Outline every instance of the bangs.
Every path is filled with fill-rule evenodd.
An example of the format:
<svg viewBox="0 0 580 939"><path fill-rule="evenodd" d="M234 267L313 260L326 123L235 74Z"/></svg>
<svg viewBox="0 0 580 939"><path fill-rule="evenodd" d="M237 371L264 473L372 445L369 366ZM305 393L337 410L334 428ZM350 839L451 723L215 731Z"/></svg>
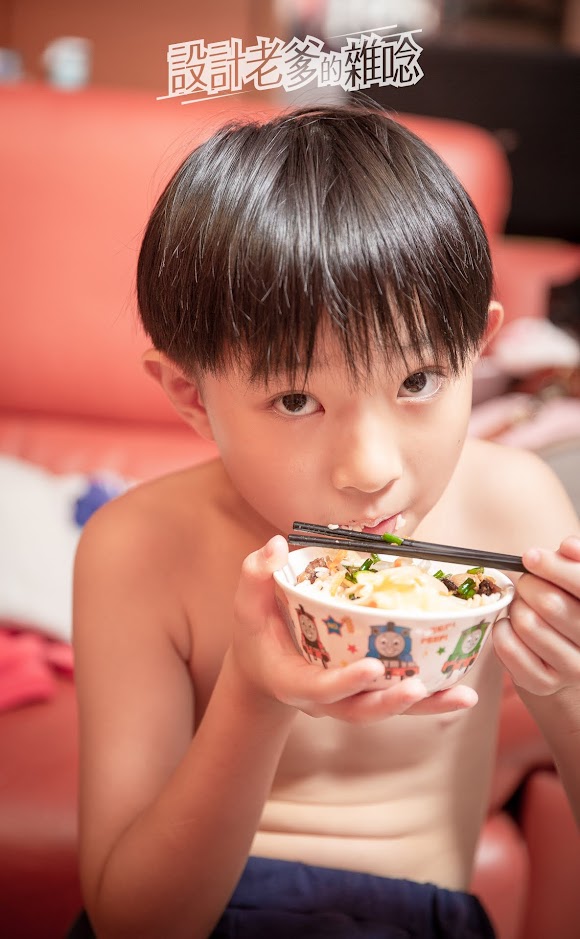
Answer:
<svg viewBox="0 0 580 939"><path fill-rule="evenodd" d="M138 266L138 302L144 325L155 345L186 370L219 373L232 366L248 369L252 380L266 381L275 374L308 375L320 330L329 326L353 378L361 376L379 352L386 362L412 348L414 361L431 361L459 372L478 346L485 328L492 284L488 245L479 217L463 188L443 162L425 144L376 107L303 108L264 124L230 122L186 160L155 207L144 239Z"/></svg>

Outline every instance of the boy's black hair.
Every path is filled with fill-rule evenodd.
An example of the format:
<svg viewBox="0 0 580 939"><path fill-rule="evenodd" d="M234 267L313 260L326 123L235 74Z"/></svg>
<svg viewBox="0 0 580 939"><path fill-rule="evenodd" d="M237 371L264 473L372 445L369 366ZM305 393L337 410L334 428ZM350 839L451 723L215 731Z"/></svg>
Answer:
<svg viewBox="0 0 580 939"><path fill-rule="evenodd" d="M153 343L189 374L218 373L229 365L249 365L252 379L266 379L277 371L305 377L311 364L319 326L331 323L352 376L360 375L378 348L388 358L408 345L422 349L419 360L434 359L458 373L482 340L492 288L492 273L487 239L473 203L448 167L426 144L365 97L341 106L309 106L287 111L266 122L243 119L228 122L189 155L169 183L154 208L145 233L138 262L137 295L142 322Z"/></svg>

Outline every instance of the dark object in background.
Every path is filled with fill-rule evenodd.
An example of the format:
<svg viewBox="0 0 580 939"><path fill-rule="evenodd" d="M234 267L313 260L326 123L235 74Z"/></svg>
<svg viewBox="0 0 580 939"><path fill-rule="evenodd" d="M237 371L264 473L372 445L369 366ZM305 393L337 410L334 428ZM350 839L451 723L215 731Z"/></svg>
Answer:
<svg viewBox="0 0 580 939"><path fill-rule="evenodd" d="M580 194L578 168L580 164L580 135L578 121L578 89L580 85L580 56L559 47L509 46L486 46L433 39L425 42L419 61L425 76L415 85L402 88L371 86L365 92L383 105L398 111L457 119L477 124L493 132L505 148L513 177L513 200L506 231L513 234L554 237L580 242ZM423 46L420 33L415 39Z"/></svg>
<svg viewBox="0 0 580 939"><path fill-rule="evenodd" d="M580 341L580 276L567 284L555 285L550 288L549 297L548 314L549 318L555 325L572 334Z"/></svg>

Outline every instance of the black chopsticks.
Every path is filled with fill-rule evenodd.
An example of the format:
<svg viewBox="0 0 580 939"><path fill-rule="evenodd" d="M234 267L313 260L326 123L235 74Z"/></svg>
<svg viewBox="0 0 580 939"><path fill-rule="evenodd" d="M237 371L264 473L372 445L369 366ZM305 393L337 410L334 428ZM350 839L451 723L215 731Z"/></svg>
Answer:
<svg viewBox="0 0 580 939"><path fill-rule="evenodd" d="M341 549L359 551L364 553L387 554L404 557L419 557L424 559L463 564L468 564L473 567L491 567L496 569L522 572L526 570L520 556L417 541L402 538L401 544L393 543L379 535L353 531L349 529L334 528L303 522L294 522L293 530L307 534L288 534L288 544L303 546L319 546L334 549Z"/></svg>

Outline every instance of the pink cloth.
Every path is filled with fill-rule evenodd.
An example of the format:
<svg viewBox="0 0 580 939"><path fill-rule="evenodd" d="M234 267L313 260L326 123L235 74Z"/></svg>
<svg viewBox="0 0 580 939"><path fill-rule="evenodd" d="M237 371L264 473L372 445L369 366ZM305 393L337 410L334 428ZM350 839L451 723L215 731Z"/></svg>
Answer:
<svg viewBox="0 0 580 939"><path fill-rule="evenodd" d="M473 407L469 428L469 432L471 436L497 441L508 446L520 447L536 451L559 443L580 439L580 400L574 398L558 397L544 401L533 395L521 393L509 393L479 404Z"/></svg>
<svg viewBox="0 0 580 939"><path fill-rule="evenodd" d="M17 624L2 622L0 626L0 711L12 709L30 703L47 700L53 697L56 691L55 672L73 677L73 653L70 645L37 633L19 628Z"/></svg>

